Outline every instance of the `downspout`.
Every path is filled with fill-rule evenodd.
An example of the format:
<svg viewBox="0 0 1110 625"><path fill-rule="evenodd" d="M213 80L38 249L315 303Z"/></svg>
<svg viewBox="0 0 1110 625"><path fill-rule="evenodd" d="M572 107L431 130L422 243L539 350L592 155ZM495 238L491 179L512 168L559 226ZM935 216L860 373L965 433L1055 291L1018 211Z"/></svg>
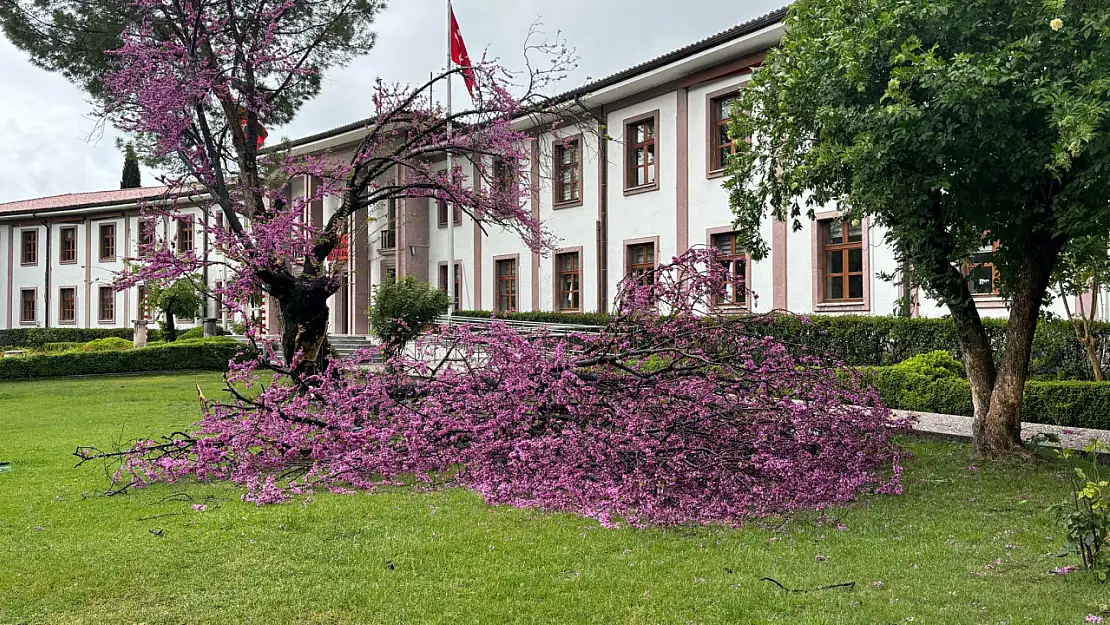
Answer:
<svg viewBox="0 0 1110 625"><path fill-rule="evenodd" d="M50 329L51 275L51 230L50 222L36 213L32 213L32 217L38 220L44 225L46 230L45 243L44 268L44 309L43 314L44 328Z"/></svg>
<svg viewBox="0 0 1110 625"><path fill-rule="evenodd" d="M597 309L599 313L606 313L608 309L608 220L608 139L606 122L605 105L601 106L594 116L598 124L599 136L598 161L599 183L599 193L598 218L596 226L597 266L597 282L598 304Z"/></svg>

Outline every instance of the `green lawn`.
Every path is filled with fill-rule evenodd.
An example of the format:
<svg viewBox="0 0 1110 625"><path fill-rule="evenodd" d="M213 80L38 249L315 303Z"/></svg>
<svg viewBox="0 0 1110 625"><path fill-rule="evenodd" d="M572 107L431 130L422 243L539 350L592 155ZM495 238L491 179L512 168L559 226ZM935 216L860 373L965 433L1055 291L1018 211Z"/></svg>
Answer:
<svg viewBox="0 0 1110 625"><path fill-rule="evenodd" d="M0 623L446 623L628 623L784 623L1078 624L1110 603L1110 589L1083 575L1049 577L1047 570L1076 561L1054 558L1060 535L1045 507L1066 495L1060 467L987 466L971 471L965 445L912 440L904 497L870 497L838 515L846 530L799 520L782 528L607 530L579 517L486 506L473 493L452 489L429 494L406 490L348 496L325 494L263 509L239 501L239 489L223 485L161 486L110 499L98 495L107 482L98 468L74 469L73 449L80 444L110 445L115 439L157 434L190 423L197 413L194 381L205 387L208 397L218 396L219 378L211 373L170 377L118 377L0 384L0 461L11 461L14 471L0 475ZM855 589L791 594L759 579L767 575L795 589L855 581ZM191 503L208 503L207 512L193 511Z"/></svg>

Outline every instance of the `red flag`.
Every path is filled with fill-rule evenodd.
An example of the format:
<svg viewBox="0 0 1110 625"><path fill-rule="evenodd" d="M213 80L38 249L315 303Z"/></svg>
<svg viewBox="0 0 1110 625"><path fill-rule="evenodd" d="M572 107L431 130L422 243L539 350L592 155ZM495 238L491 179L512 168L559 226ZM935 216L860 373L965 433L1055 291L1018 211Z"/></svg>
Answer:
<svg viewBox="0 0 1110 625"><path fill-rule="evenodd" d="M461 68L463 68L462 74L465 84L472 99L474 98L477 85L476 79L468 53L452 8L449 7L450 29L451 40L450 43L452 61Z"/></svg>

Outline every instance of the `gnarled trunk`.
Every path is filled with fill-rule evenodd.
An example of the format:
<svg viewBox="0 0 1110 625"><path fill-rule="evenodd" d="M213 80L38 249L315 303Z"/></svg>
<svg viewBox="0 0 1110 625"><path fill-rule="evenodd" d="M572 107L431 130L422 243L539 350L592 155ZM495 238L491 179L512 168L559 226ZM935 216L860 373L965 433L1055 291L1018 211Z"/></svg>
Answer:
<svg viewBox="0 0 1110 625"><path fill-rule="evenodd" d="M175 342L177 339L177 333L173 311L175 307L175 303L171 297L168 302L164 315L165 319L164 336L164 340L168 342Z"/></svg>
<svg viewBox="0 0 1110 625"><path fill-rule="evenodd" d="M300 276L294 278L283 287L272 291L272 295L277 299L283 321L281 343L284 360L289 364L299 351L303 355L300 363L291 371L293 379L299 382L304 378L324 371L329 357L327 334L329 317L328 300L337 290L337 283L333 278Z"/></svg>
<svg viewBox="0 0 1110 625"><path fill-rule="evenodd" d="M1021 449L1021 405L1032 343L1035 335L1040 307L1048 287L1050 275L1059 253L1059 247L1051 242L1045 242L1040 245L1029 245L1015 285L1002 355L988 409L985 413L976 412L973 428L975 452L986 457L1013 454Z"/></svg>

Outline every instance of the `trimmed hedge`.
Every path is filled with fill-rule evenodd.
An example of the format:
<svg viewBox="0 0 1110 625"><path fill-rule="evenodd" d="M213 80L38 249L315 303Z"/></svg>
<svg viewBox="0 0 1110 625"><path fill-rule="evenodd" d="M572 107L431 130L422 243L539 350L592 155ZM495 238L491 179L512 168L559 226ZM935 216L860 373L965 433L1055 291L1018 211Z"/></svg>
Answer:
<svg viewBox="0 0 1110 625"><path fill-rule="evenodd" d="M475 310L471 311L457 311L453 314L458 317L489 319L493 317L514 321L557 324L601 326L607 325L611 319L611 315L600 313L572 313L550 312L499 312Z"/></svg>
<svg viewBox="0 0 1110 625"><path fill-rule="evenodd" d="M55 355L43 355L0 359L0 380L10 380L65 376L186 370L226 370L229 361L239 353L243 346L229 339L217 340L187 341L183 343L123 351L93 352L72 352Z"/></svg>
<svg viewBox="0 0 1110 625"><path fill-rule="evenodd" d="M76 343L80 344L106 338L122 338L133 342L134 328L102 329L60 328L17 328L19 329L0 330L0 349L17 348L27 348L41 351L46 349L46 344L63 343ZM152 327L148 332L148 340L152 341L157 340L161 337L161 331Z"/></svg>
<svg viewBox="0 0 1110 625"><path fill-rule="evenodd" d="M1110 429L1110 383L1079 381L1031 381L1026 384L1022 405L1022 421L1071 427ZM969 383L962 378L946 378L934 379L927 376L910 373L891 367L871 369L871 380L887 405L896 409L966 416L973 416L973 408Z"/></svg>
<svg viewBox="0 0 1110 625"><path fill-rule="evenodd" d="M918 354L944 350L959 358L960 352L952 321L948 318L923 319L883 316L812 316L768 315L753 318L750 326L754 332L775 337L799 350L803 348L812 353L828 355L853 366L881 367L894 365ZM1032 378L1059 380L1091 380L1092 376L1086 354L1076 339L1071 325L1066 320L1040 321L1033 343L1029 371ZM498 313L498 317L513 320L549 323L603 325L610 321L609 314L533 312L529 313ZM1007 320L984 318L983 323L997 357L1001 354ZM1096 342L1104 362L1110 362L1110 323L1098 323L1094 329ZM493 313L486 311L460 311L455 314L461 317L489 318Z"/></svg>

